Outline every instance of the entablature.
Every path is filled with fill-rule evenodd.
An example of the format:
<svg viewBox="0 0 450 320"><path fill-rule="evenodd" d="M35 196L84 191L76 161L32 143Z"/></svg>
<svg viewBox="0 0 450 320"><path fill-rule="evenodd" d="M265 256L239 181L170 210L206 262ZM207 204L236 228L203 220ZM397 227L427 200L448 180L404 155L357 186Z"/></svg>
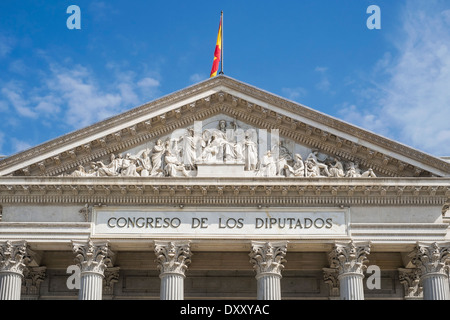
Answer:
<svg viewBox="0 0 450 320"><path fill-rule="evenodd" d="M450 197L450 178L354 178L317 178L313 179L303 178L204 178L125 178L103 177L88 178L84 177L69 178L65 177L3 177L0 183L0 203L54 203L127 204L160 204L176 206L191 205L234 205L265 206L280 205L287 206L310 205L342 206L359 205L441 205L447 204Z"/></svg>

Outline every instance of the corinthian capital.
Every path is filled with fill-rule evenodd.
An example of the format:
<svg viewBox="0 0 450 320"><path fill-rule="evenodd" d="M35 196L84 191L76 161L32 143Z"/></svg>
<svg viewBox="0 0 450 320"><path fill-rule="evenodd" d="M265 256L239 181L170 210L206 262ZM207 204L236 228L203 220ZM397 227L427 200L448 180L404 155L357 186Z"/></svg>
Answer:
<svg viewBox="0 0 450 320"><path fill-rule="evenodd" d="M448 270L450 261L450 242L439 244L435 242L433 243L417 243L416 248L408 255L411 257L411 261L420 271L422 276L426 274L433 273L440 273L445 275Z"/></svg>
<svg viewBox="0 0 450 320"><path fill-rule="evenodd" d="M330 297L339 297L340 291L340 284L338 275L339 275L338 269L334 268L323 268L324 276L323 278L325 283L328 284L329 288Z"/></svg>
<svg viewBox="0 0 450 320"><path fill-rule="evenodd" d="M186 270L191 261L192 254L190 250L190 245L188 241L179 241L175 242L171 241L155 241L155 253L157 258L156 261L158 264L158 270L160 270L161 274L170 273L176 273L184 276Z"/></svg>
<svg viewBox="0 0 450 320"><path fill-rule="evenodd" d="M252 241L252 250L249 255L250 257L250 261L253 265L253 267L256 271L258 275L265 273L270 273L280 275L286 261L285 257L287 249L287 241L277 242L264 242Z"/></svg>
<svg viewBox="0 0 450 320"><path fill-rule="evenodd" d="M370 243L355 243L352 241L348 243L335 243L333 250L329 254L330 268L338 268L339 274L350 273L358 273L362 274L367 267L365 264L368 261L366 256L370 254Z"/></svg>
<svg viewBox="0 0 450 320"><path fill-rule="evenodd" d="M82 272L94 272L103 275L106 268L112 266L112 262L111 260L114 254L110 251L108 242L94 242L90 240L86 242L73 242L73 251L76 255L75 260L80 267Z"/></svg>
<svg viewBox="0 0 450 320"><path fill-rule="evenodd" d="M38 295L39 293L40 283L44 281L46 272L46 267L42 266L40 267L29 267L24 270L24 278L22 282L22 294L25 295Z"/></svg>
<svg viewBox="0 0 450 320"><path fill-rule="evenodd" d="M410 269L402 268L398 268L399 275L399 279L400 283L404 286L405 299L423 299L423 288L420 284L420 270L416 268Z"/></svg>
<svg viewBox="0 0 450 320"><path fill-rule="evenodd" d="M23 275L23 271L31 260L32 251L30 250L26 241L7 241L0 245L0 272L14 272Z"/></svg>

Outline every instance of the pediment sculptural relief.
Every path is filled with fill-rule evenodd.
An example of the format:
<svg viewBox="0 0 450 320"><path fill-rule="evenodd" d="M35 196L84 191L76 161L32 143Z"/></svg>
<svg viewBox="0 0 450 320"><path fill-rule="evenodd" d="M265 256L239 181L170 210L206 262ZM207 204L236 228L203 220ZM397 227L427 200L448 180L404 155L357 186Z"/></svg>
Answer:
<svg viewBox="0 0 450 320"><path fill-rule="evenodd" d="M141 149L117 154L111 154L108 161L93 161L88 168L81 166L66 176L79 177L106 177L110 176L121 177L196 177L200 167L220 164L219 170L226 170L227 165L241 165L243 175L249 177L290 177L295 178L328 177L348 178L363 177L377 177L372 169L368 168L364 170L355 163L319 153L319 150L313 150L297 145L292 141L278 137L278 130L256 129L237 122L231 119L216 119L205 125L198 121L193 127L175 131L168 137L160 138Z"/></svg>

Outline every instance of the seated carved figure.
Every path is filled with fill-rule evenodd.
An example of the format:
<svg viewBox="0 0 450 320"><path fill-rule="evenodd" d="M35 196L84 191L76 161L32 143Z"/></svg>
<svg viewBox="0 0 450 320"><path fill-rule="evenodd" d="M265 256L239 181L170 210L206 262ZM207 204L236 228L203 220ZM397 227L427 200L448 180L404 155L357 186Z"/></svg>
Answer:
<svg viewBox="0 0 450 320"><path fill-rule="evenodd" d="M371 168L363 172L360 170L357 163L350 162L348 170L345 176L348 177L354 178L355 177L376 177L376 175Z"/></svg>
<svg viewBox="0 0 450 320"><path fill-rule="evenodd" d="M272 177L276 176L277 172L276 163L271 154L271 151L267 151L266 156L265 154L261 162L259 172L260 175L266 177Z"/></svg>
<svg viewBox="0 0 450 320"><path fill-rule="evenodd" d="M168 149L165 154L165 165L164 170L167 176L174 177L178 176L177 175L177 171L181 171L185 177L189 176L189 175L183 164L178 160L176 156L174 156Z"/></svg>
<svg viewBox="0 0 450 320"><path fill-rule="evenodd" d="M102 161L98 161L97 164L99 166L98 171L99 176L114 176L118 175L118 171L119 165L118 159L116 159L114 154L111 154L110 159L110 163L106 166Z"/></svg>
<svg viewBox="0 0 450 320"><path fill-rule="evenodd" d="M292 167L287 164L286 163L285 167L287 174L288 177L305 177L305 167L304 163L300 154L296 154L295 157L295 163Z"/></svg>
<svg viewBox="0 0 450 320"><path fill-rule="evenodd" d="M316 150L312 150L312 151L308 156L306 160L308 162L313 164L309 166L314 168L311 172L312 176L317 176L322 177L323 175L321 174L322 170L325 174L325 176L330 176L330 174L328 170L328 166L326 164L322 163L318 160L318 151Z"/></svg>
<svg viewBox="0 0 450 320"><path fill-rule="evenodd" d="M330 176L331 177L343 177L345 176L344 167L341 161L337 158L335 159L335 163L333 166L332 164L329 170Z"/></svg>

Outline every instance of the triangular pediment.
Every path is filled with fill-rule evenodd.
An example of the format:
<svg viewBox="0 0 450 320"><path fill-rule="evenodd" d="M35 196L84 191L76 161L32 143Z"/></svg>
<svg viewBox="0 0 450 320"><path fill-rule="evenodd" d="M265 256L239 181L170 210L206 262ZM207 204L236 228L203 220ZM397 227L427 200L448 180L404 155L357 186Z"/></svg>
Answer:
<svg viewBox="0 0 450 320"><path fill-rule="evenodd" d="M247 176L268 176L260 171L267 151L272 151L272 157L277 161L282 155L287 163L278 162L277 176L281 176L279 168L283 167L283 176L287 176L285 169L295 167L297 154L305 164L310 155L315 155L317 163L323 165L319 176L327 176L329 169L341 164L344 176L350 177L349 170L356 165L364 175L371 173L378 177L442 177L450 175L450 163L318 112L312 109L277 96L225 76L220 75L108 119L40 145L0 161L0 176L72 176L79 169L89 172L91 164L100 162L107 166L111 164L111 155L143 159L144 152L151 159L158 140L180 161L184 161L188 152L185 145L174 145L174 141L188 135L192 132L197 137L194 162L224 160L230 165L244 164ZM246 137L258 145L258 162L253 170L247 167L249 161L245 144ZM169 175L164 169L164 153L162 169L153 172L154 176ZM187 168L188 176L198 176L198 167ZM156 154L150 162L152 169L159 160ZM215 150L205 148L209 146L220 148ZM152 176L151 170L142 175ZM222 129L219 123L226 123ZM142 167L137 173L142 174ZM218 141L222 137L225 141Z"/></svg>

